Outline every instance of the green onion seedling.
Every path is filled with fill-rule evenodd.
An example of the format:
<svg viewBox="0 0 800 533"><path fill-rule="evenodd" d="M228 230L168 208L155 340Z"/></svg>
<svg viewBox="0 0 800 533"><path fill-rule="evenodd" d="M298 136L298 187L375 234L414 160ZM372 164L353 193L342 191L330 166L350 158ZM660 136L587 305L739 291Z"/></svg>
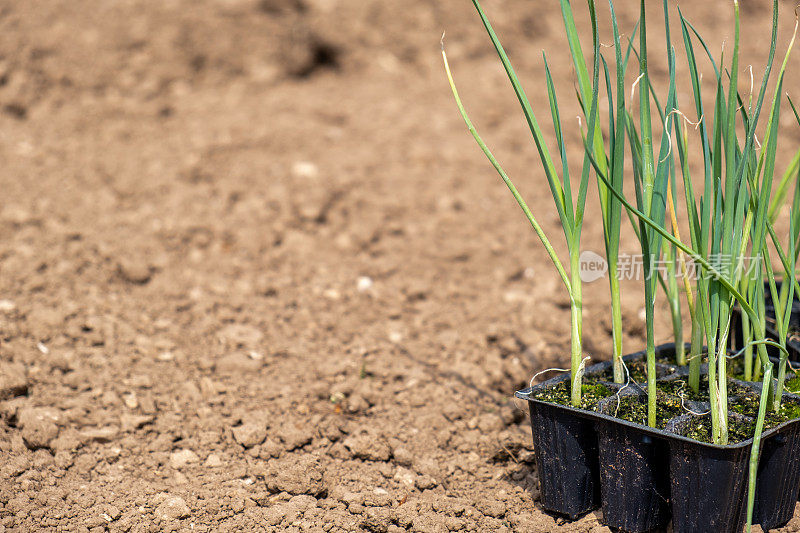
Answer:
<svg viewBox="0 0 800 533"><path fill-rule="evenodd" d="M595 126L587 130L586 136L591 139L594 161L607 176L612 186L621 191L624 179L626 115L625 100L625 78L628 62L633 46L629 46L623 58L623 48L613 1L609 0L614 42L616 87L612 88L612 81L607 63L601 53L609 108L609 148L607 152L599 119L593 121L586 106L586 102L594 102L596 95L596 85L590 84L588 69L575 24L572 9L569 0L560 0L561 10L577 80L578 98L587 122ZM608 268L612 323L612 365L614 382L623 384L625 377L622 356L622 322L620 281L617 274L622 211L622 205L614 196L609 194L604 184L598 181L598 191L603 224L606 259ZM595 8L593 2L589 1L593 24L593 31L596 38ZM600 54L595 37L594 60ZM613 99L616 91L616 105Z"/></svg>
<svg viewBox="0 0 800 533"><path fill-rule="evenodd" d="M581 403L581 386L584 363L582 355L582 290L580 274L580 241L583 224L585 203L591 166L587 155L584 159L577 195L574 199L568 167L559 109L551 74L545 58L545 73L551 114L562 164L562 176L559 175L534 112L505 51L480 4L477 0L472 1L495 48L516 94L536 145L563 229L569 252L569 276L550 241L515 186L477 132L467 114L455 85L443 45L442 55L449 82L460 113L473 137L505 183L520 206L546 250L569 294L571 311L571 404L578 408ZM593 31L594 63L588 127L589 132L596 131L599 84L599 41L597 33L597 23L593 0L589 0Z"/></svg>
<svg viewBox="0 0 800 533"><path fill-rule="evenodd" d="M687 246L664 228L662 224L620 196L624 206L643 223L688 255L711 276L698 278L698 305L709 349L709 390L712 407L712 439L717 444L727 444L727 399L726 350L731 306L736 300L753 325L759 358L764 371L764 382L751 455L748 501L748 530L752 515L760 440L770 393L781 397L772 390L773 365L767 357L765 345L774 343L764 340L763 309L754 309L750 300L739 291L744 254L750 246L752 259L758 262L769 258L765 243L766 230L775 235L767 216L774 168L781 99L780 94L786 65L794 40L790 43L773 98L764 146L755 148L755 131L763 104L776 46L777 30L777 2L773 2L773 30L767 67L756 102L741 113L746 136L742 147L736 133L736 114L742 108L737 89L740 26L738 4L734 3L736 30L726 98L722 76L717 69L713 126L709 132L705 123L699 80L687 21L680 15L700 125L705 174L703 192L697 201L685 161L686 145L678 130L678 150L681 155L692 247ZM648 164L647 153L636 150L638 138L631 134L635 167L643 168ZM786 278L794 285L794 268L784 259ZM715 257L733 257L731 264L713 264ZM795 253L794 219L790 241L790 255ZM637 188L637 204L646 207ZM774 276L768 271L768 279L774 288ZM784 360L787 354L784 346L779 346ZM700 36L692 30L707 52ZM644 128L639 138L647 136ZM779 301L779 295L773 294L774 300Z"/></svg>
<svg viewBox="0 0 800 533"><path fill-rule="evenodd" d="M676 108L676 72L674 52L671 46L667 1L663 1L668 52L669 74L669 93L663 114L665 118L657 159L654 153L654 139L651 118L651 95L648 62L646 0L640 1L639 40L639 116L638 131L632 116L628 116L627 132L634 160L634 179L637 210L659 227L663 227L666 213L666 198L672 157L669 130L675 118L673 112ZM655 316L655 294L658 277L656 263L662 251L662 235L640 219L638 235L642 249L645 302L647 386L648 404L648 425L656 427L656 376L654 320ZM598 177L603 173L601 168L597 168Z"/></svg>

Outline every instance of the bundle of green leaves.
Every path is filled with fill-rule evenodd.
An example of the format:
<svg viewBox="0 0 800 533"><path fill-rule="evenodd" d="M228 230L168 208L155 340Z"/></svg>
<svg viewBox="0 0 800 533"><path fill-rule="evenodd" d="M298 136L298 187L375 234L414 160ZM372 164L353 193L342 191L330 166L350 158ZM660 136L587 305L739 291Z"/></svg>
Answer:
<svg viewBox="0 0 800 533"><path fill-rule="evenodd" d="M774 0L769 50L759 90L745 99L739 92L740 20L738 1L733 2L735 29L730 64L724 71L697 30L677 11L694 110L697 149L690 149L687 112L678 105L676 53L670 26L670 9L667 0L662 0L668 68L667 93L662 103L648 70L647 12L644 0L640 0L640 18L633 32L638 38L623 44L612 0L609 0L614 57L610 64L601 51L595 0L587 0L592 30L591 69L583 50L569 0L559 0L577 83L576 91L585 122L581 145L567 152L556 91L545 55L544 68L550 114L561 168L557 167L540 125L507 55L478 0L472 0L510 80L534 140L567 243L569 266L568 272L540 224L470 121L458 92L442 45L444 64L456 103L473 137L515 197L551 259L569 295L571 304L571 404L580 408L583 370L581 281L579 273L580 242L590 175L596 178L609 269L615 382L623 382L620 288L616 272L623 208L631 221L642 250L646 325L648 424L656 426L655 302L659 282L670 304L678 364L690 364L690 387L699 391L702 353L707 353L713 443L728 444L728 405L727 392L730 325L735 306L741 310L744 338L743 355L746 379L760 379L764 382L752 450L758 450L767 407L779 410L787 361L786 338L796 286L796 267L800 245L800 150L796 154L773 194L785 73L795 38L788 44L770 99L767 95L777 47L778 1ZM774 227L793 183L794 195L789 207L789 237L784 246ZM688 362L684 348L679 285L683 285L692 331ZM765 279L771 298L778 342L766 338ZM568 155L580 153L582 168L575 197L569 172ZM675 198L684 196L689 242L682 242ZM699 45L715 76L704 84L695 47ZM626 100L631 59L639 62L629 104ZM776 373L765 349L769 343L779 348L781 355ZM689 257L702 272L692 284L684 258ZM608 104L607 130L600 116L599 101L603 92ZM751 514L758 453L751 454ZM771 256L779 258L784 282L777 286ZM632 199L623 191L625 173L631 174L635 192ZM692 175L690 160L702 163L702 181ZM656 266L663 259L669 266L664 273ZM633 111L634 90L638 89L638 108ZM788 100L799 125L800 118L793 103ZM705 109L710 100L714 110Z"/></svg>

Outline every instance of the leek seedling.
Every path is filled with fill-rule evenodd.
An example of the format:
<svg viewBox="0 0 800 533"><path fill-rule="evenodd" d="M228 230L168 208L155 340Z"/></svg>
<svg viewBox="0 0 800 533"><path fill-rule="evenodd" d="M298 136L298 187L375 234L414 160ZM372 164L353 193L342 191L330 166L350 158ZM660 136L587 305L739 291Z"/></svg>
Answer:
<svg viewBox="0 0 800 533"><path fill-rule="evenodd" d="M751 114L741 106L746 139L742 148L736 133L736 116L741 103L737 93L740 23L738 6L735 2L735 36L726 99L722 76L716 66L716 93L711 136L707 130L699 79L688 22L680 15L696 108L700 121L700 137L704 159L705 177L703 191L698 203L694 199L694 187L685 160L682 165L692 245L708 263L716 259L721 276L707 279L703 276L697 280L699 305L709 352L709 390L712 407L713 438L716 443L727 444L727 389L726 354L731 308L734 299L746 299L738 289L742 287L742 271L749 240L751 248L751 262L760 263L764 257L765 225L774 169L780 101L777 91L773 101L764 146L758 154L754 141L755 130L763 104L777 40L777 2L773 7L773 30L769 56L761 88ZM763 339L763 310L756 311L748 302L748 318L753 325L756 339ZM764 343L758 343L758 352L762 363L768 363ZM756 283L751 279L746 282L757 289L761 268L756 270ZM684 142L679 138L679 155L685 159ZM778 91L782 85L786 59L779 75ZM709 50L698 34L693 32L703 47Z"/></svg>
<svg viewBox="0 0 800 533"><path fill-rule="evenodd" d="M545 56L545 73L551 114L562 165L562 176L559 175L539 124L506 53L478 0L472 0L504 67L521 106L538 151L563 229L569 252L569 276L544 231L511 181L475 129L464 108L452 76L443 44L442 51L444 65L453 94L460 112L469 130L480 147L508 187L522 209L543 245L560 276L570 297L571 317L571 404L578 408L581 403L581 380L584 367L582 356L582 305L580 269L580 241L589 176L591 169L588 155L583 157L583 166L576 199L573 195L559 110L555 89ZM593 0L589 0L593 32L594 61L588 124L588 132L597 132L600 58L596 16ZM575 61L583 61L582 57ZM577 52L573 51L573 58Z"/></svg>
<svg viewBox="0 0 800 533"><path fill-rule="evenodd" d="M687 362L683 331L683 325L678 277L682 277L691 316L694 317L693 297L683 254L667 241L664 241L662 253L664 268L656 268L655 275L667 298L672 320L676 363L681 366L685 366ZM666 188L667 202L667 211L670 215L674 235L679 235L674 198L677 180L674 159L670 151L667 160L669 164L669 183ZM634 169L641 170L641 149L642 141L630 114L627 122L630 129L630 143L635 144L634 153ZM667 113L671 114L676 113L684 117L684 121L689 121L677 108L677 95L671 111L666 110L660 104L654 88L650 85L649 90L655 107L660 117L662 125L667 128ZM631 217L634 231L641 242L641 234L636 219ZM695 355L699 353L700 346L698 342L702 342L698 335L694 333ZM669 55L673 54L669 37L669 23L667 18L666 24ZM678 130L677 123L672 122ZM668 130L664 129L668 138ZM679 133L678 140L682 140ZM637 57L642 60L637 52ZM640 76L639 82L644 77Z"/></svg>
<svg viewBox="0 0 800 533"><path fill-rule="evenodd" d="M732 301L736 300L753 324L758 345L758 355L764 369L764 380L750 458L747 525L750 531L755 498L755 487L761 438L768 401L772 387L773 365L766 356L765 343L775 344L764 339L763 310L756 311L739 291L740 269L718 268L709 261L713 253L735 253L736 265L741 267L748 236L752 238L753 259L758 263L767 254L764 244L764 228L769 229L774 239L774 232L765 216L771 191L780 109L780 95L786 64L794 42L793 36L782 66L767 128L766 144L757 159L754 144L755 130L763 103L776 45L777 35L778 6L776 0L773 4L773 27L770 50L766 70L755 108L751 108L752 120L743 112L746 135L744 149L739 146L736 134L736 73L738 66L739 22L738 2L734 4L736 28L729 94L726 105L721 76L718 72L712 144L704 124L698 74L687 29L688 23L681 17L699 119L706 174L704 190L698 213L689 172L684 172L685 187L693 249L682 243L655 221L620 197L623 203L636 217L688 255L713 277L707 280L702 276L697 282L700 312L709 348L709 391L712 407L712 438L716 444L727 444L727 378L725 370L725 348ZM794 286L794 268L788 267L790 278ZM788 355L784 346L780 346L783 360ZM721 183L723 164L725 168L725 184ZM679 149L686 147L679 135ZM792 247L796 242L793 228L791 239ZM773 406L779 407L780 393Z"/></svg>
<svg viewBox="0 0 800 533"><path fill-rule="evenodd" d="M632 46L623 54L619 29L613 1L609 1L614 43L616 74L616 89L611 87L612 82L607 63L601 54L604 70L609 109L609 149L607 153L599 120L592 120L586 102L594 102L596 88L590 83L588 69L575 24L572 9L569 0L560 0L561 11L576 74L578 96L586 122L595 126L587 130L587 136L591 141L594 159L616 189L621 191L624 179L626 109L625 104L625 77ZM604 185L598 181L598 191L603 224L606 259L609 275L612 323L612 365L614 382L623 384L625 377L622 356L622 324L620 280L617 273L622 212L620 203L614 196L609 194ZM594 3L589 1L594 27ZM594 56L596 61L599 51L595 45ZM616 106L613 100L616 91Z"/></svg>
<svg viewBox="0 0 800 533"><path fill-rule="evenodd" d="M778 292L768 254L766 264L768 280L774 311L775 328L781 348L778 375L777 389L773 402L773 408L777 411L780 406L784 384L788 354L786 347L797 282L796 278L798 257L800 253L800 170L798 170L794 194L789 213L789 223L788 254L785 254L776 235L771 223L768 222L768 230L783 267L783 281ZM797 118L800 125L800 117Z"/></svg>
<svg viewBox="0 0 800 533"><path fill-rule="evenodd" d="M688 360L689 364L689 386L695 394L699 394L701 360L703 340L703 330L699 315L695 306L695 299L683 251L673 248L676 252L680 273L684 287L691 324L691 331L690 352ZM668 210L672 227L672 232L676 239L681 240L674 199L670 188L667 195ZM683 137L679 136L677 142L685 148L685 139L686 133L684 128ZM684 350L684 360L686 359Z"/></svg>
<svg viewBox="0 0 800 533"><path fill-rule="evenodd" d="M786 273L786 262L780 249L780 244L776 243L776 237L772 228L782 207L785 203L789 185L800 178L800 150L798 150L780 181L768 210L768 227L773 241L778 249ZM741 314L744 352L744 376L746 381L758 381L760 374L759 360L753 356L752 347L753 336L748 315ZM747 291L748 296L754 304L763 305L764 297L764 285L755 283L747 287L748 278L743 278L743 294ZM798 286L796 279L784 276L784 281L790 281L794 287L794 293L797 294ZM781 303L787 297L788 285L784 284L781 287ZM796 208L793 201L790 220L794 222ZM798 250L798 244L795 239L795 249ZM800 121L800 117L795 113L795 117ZM781 315L776 313L776 317Z"/></svg>
<svg viewBox="0 0 800 533"><path fill-rule="evenodd" d="M663 114L665 118L658 157L654 157L653 132L651 121L651 98L648 59L645 0L640 1L639 51L640 68L639 83L639 123L638 134L632 116L628 121L628 134L634 160L634 181L638 211L659 227L663 227L666 211L666 199L672 157L669 132L676 107L676 72L674 51L671 47L668 8L667 0L663 1L668 51L669 75L669 93ZM638 233L642 250L643 262L645 305L648 409L648 425L656 427L656 381L654 320L656 283L658 278L656 264L662 248L662 235L640 219ZM602 173L602 169L597 168L598 176Z"/></svg>
<svg viewBox="0 0 800 533"><path fill-rule="evenodd" d="M774 307L775 325L778 337L778 341L783 349L781 350L777 375L777 388L773 400L773 410L778 411L780 407L786 374L787 354L786 345L794 295L794 284L789 281L795 277L797 260L796 243L798 197L796 193L792 208L792 212L789 245L789 264L784 267L784 282L781 286L780 295L777 289L772 268L769 262L769 254L767 254L767 276Z"/></svg>
<svg viewBox="0 0 800 533"><path fill-rule="evenodd" d="M781 209L784 205L789 186L796 178L798 171L800 171L800 150L798 150L790 163L781 180L770 205L768 214L770 222L774 224Z"/></svg>
<svg viewBox="0 0 800 533"><path fill-rule="evenodd" d="M664 268L658 270L659 280L666 296L671 315L676 362L680 366L686 366L686 355L683 332L683 321L678 280L678 255L677 248L668 241L662 241L662 255ZM676 218L674 200L677 182L674 158L669 157L670 167L669 181L666 191L667 212L670 216L670 221ZM677 226L673 226L673 235L676 230ZM677 108L677 97L675 103Z"/></svg>
<svg viewBox="0 0 800 533"><path fill-rule="evenodd" d="M761 237L759 241L754 241L753 249L763 250L765 271L775 312L775 322L781 348L777 388L773 403L773 409L777 411L780 406L788 354L785 347L796 281L797 245L800 202L797 186L790 210L789 254L787 259L773 229L772 222L776 215L776 211L770 216L772 205L769 200L771 195L777 145L783 82L786 68L795 40L798 28L798 21L796 20L794 32L779 72L778 80L773 99L773 104L765 135L765 148L760 155L754 179L748 175L748 184L754 198L759 198L751 203L755 210L756 227ZM769 252L765 240L768 232L784 267L784 282L778 295ZM763 283L758 282L757 287L763 289ZM763 297L757 302L763 305ZM795 112L795 118L800 119ZM785 185L781 182L779 188ZM761 318L765 320L765 313Z"/></svg>
<svg viewBox="0 0 800 533"><path fill-rule="evenodd" d="M774 224L781 209L785 202L789 186L796 177L800 167L800 150L798 150L780 181L773 198L770 203L768 211L768 222L770 226ZM744 350L744 379L748 381L758 381L760 376L760 370L759 360L753 355L753 331L751 327L749 316L741 314L742 345ZM747 295L749 300L760 308L763 304L764 298L764 286L760 279L751 283L750 277L743 277L742 282L742 293ZM782 287L782 291L786 291L788 287ZM773 234L773 241L776 239Z"/></svg>
<svg viewBox="0 0 800 533"><path fill-rule="evenodd" d="M655 275L666 296L670 310L672 321L676 363L681 366L685 366L687 361L684 342L683 327L678 276L682 275L692 316L694 317L692 297L683 255L668 241L664 241L662 253L664 268L655 268ZM669 183L666 188L667 200L667 211L670 215L673 228L673 234L678 235L679 233L675 211L676 209L674 199L676 184L676 175L675 164L670 151L669 164ZM630 116L628 124L632 134L630 137L631 143L635 143L634 158L634 168L638 170L642 167L637 160L641 155L641 140L632 118ZM656 109L660 117L662 125L666 127L666 115L651 84L649 89ZM641 242L641 235L635 218L631 217L634 231ZM669 113L683 114L677 109L677 96L673 108ZM673 54L669 41L669 23L667 19L668 47ZM680 264L681 273L676 270ZM637 54L638 59L643 59Z"/></svg>
<svg viewBox="0 0 800 533"><path fill-rule="evenodd" d="M637 212L661 227L666 213L666 197L670 173L673 166L669 132L676 108L676 75L674 51L671 47L667 0L663 1L668 49L669 74L670 80L667 104L664 110L655 104L663 119L663 130L657 160L654 155L653 132L651 121L651 88L649 80L645 0L640 1L639 38L639 76L636 82L640 87L639 96L639 126L638 130L630 112L625 111L624 132L621 127L611 133L610 138L619 139L626 133L631 148ZM648 424L655 428L656 418L656 388L655 333L654 328L656 283L660 278L656 263L661 254L662 246L662 235L640 219L636 233L641 245L643 269L645 281L646 353L648 408ZM612 183L611 177L596 148L587 141L585 150L605 191L631 210L630 204L623 200L620 184ZM618 102L624 107L623 95ZM618 73L620 68L618 51ZM624 77L624 63L621 72Z"/></svg>
<svg viewBox="0 0 800 533"><path fill-rule="evenodd" d="M781 89L786 62L781 69L767 129L767 142L756 158L755 131L763 104L777 40L777 0L773 6L773 31L765 75L751 117L745 119L746 138L742 148L738 143L735 121L738 101L736 88L738 64L739 20L738 4L734 5L736 29L728 95L726 99L721 75L717 74L713 136L709 136L705 121L701 120L701 138L707 178L699 202L693 200L694 188L687 185L685 192L689 198L690 231L695 248L687 246L664 228L663 221L655 219L663 213L653 209L655 203L648 204L648 192L665 185L663 162L672 157L670 152L663 155L655 169L650 168L654 162L645 147L652 138L646 107L649 103L645 90L640 91L640 133L636 132L633 120L628 120L637 188L637 208L612 187L596 164L598 176L641 223L640 232L644 251L653 240L652 235L657 234L691 257L710 277L701 276L698 280L698 303L709 350L709 385L712 407L713 441L719 444L727 444L727 387L725 367L725 351L731 304L735 299L755 324L759 357L765 370L772 368L765 349L764 332L757 313L738 289L742 269L733 267L742 264L747 235L754 229L753 257L760 261L764 253L765 222L774 165L781 98L777 96ZM699 80L689 41L687 47L696 105L702 110ZM674 55L670 54L670 95L665 110L674 110ZM755 211L746 209L751 203L750 189L755 183L763 194L753 194L757 207ZM641 63L646 66L646 41L641 35ZM645 285L646 293L652 294L652 278ZM681 14L684 33L690 27ZM720 263L725 254L734 260ZM592 148L587 143L586 152L591 154ZM686 183L691 184L691 176L685 176ZM649 87L649 81L645 78L643 87ZM753 164L757 159L759 163L757 170Z"/></svg>

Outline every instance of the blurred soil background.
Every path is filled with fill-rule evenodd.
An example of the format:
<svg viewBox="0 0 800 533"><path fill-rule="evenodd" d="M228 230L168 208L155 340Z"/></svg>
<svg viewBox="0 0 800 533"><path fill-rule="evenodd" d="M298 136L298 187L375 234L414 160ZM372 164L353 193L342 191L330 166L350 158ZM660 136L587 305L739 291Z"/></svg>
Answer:
<svg viewBox="0 0 800 533"><path fill-rule="evenodd" d="M522 214L469 136L456 109L441 65L439 38L446 29L449 58L472 117L562 251L566 250L542 171L512 92L470 1L292 0L0 0L0 531L305 531L443 532L447 531L606 532L598 511L570 524L540 511L526 407L511 398L539 370L569 364L569 307L567 295ZM485 0L485 4L545 124L548 120L541 51L546 50L560 91L572 154L580 156L572 73L557 0ZM607 283L599 281L585 287L585 350L597 361L611 356ZM742 0L744 63L761 69L767 52L771 2ZM681 4L715 51L733 35L731 2L713 1ZM638 351L644 343L640 284L624 285L626 351ZM639 14L637 1L616 2L623 31L630 32ZM603 253L601 225L593 221L584 231L584 248ZM781 0L781 55L793 26L792 3ZM782 166L800 141L787 111ZM652 2L653 41L663 36L660 2ZM670 341L668 313L661 303L660 340ZM786 88L798 87L800 64L794 56ZM627 227L622 251L637 253L636 241ZM581 27L588 30L584 3L575 1ZM654 60L653 78L662 82L667 71ZM784 531L800 531L798 517Z"/></svg>

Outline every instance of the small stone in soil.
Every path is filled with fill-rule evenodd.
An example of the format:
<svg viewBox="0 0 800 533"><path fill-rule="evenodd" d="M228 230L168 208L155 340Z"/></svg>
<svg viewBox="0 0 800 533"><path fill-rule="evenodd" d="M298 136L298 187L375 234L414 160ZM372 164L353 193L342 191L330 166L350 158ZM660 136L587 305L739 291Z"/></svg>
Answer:
<svg viewBox="0 0 800 533"><path fill-rule="evenodd" d="M265 476L268 490L273 493L280 492L285 492L293 495L306 494L314 496L318 496L325 491L322 468L317 460L310 456L303 456L299 457L292 457L279 461L274 461L270 464Z"/></svg>
<svg viewBox="0 0 800 533"><path fill-rule="evenodd" d="M426 475L421 475L415 478L415 483L416 487L421 490L425 490L430 489L435 487L439 484L432 476Z"/></svg>
<svg viewBox="0 0 800 533"><path fill-rule="evenodd" d="M207 458L203 466L209 467L213 467L212 468L221 466L222 462L220 458L217 454L211 453Z"/></svg>
<svg viewBox="0 0 800 533"><path fill-rule="evenodd" d="M413 462L413 456L410 451L406 448L402 447L397 447L393 451L394 462L402 466L410 466Z"/></svg>
<svg viewBox="0 0 800 533"><path fill-rule="evenodd" d="M187 518L191 512L183 498L179 497L169 497L158 506L155 511L155 515L159 518L166 521Z"/></svg>
<svg viewBox="0 0 800 533"><path fill-rule="evenodd" d="M138 258L123 258L118 263L118 271L120 275L125 281L136 284L145 284L151 279L151 270L149 265L144 259L136 257Z"/></svg>
<svg viewBox="0 0 800 533"><path fill-rule="evenodd" d="M179 469L189 464L195 463L199 461L199 458L196 453L191 450L186 449L173 452L170 457L170 466L175 469Z"/></svg>
<svg viewBox="0 0 800 533"><path fill-rule="evenodd" d="M112 505L108 505L105 510L105 514L112 520L118 520L121 515L121 511L116 507Z"/></svg>
<svg viewBox="0 0 800 533"><path fill-rule="evenodd" d="M232 428L233 439L246 448L250 448L263 442L266 437L266 428L265 424L251 422L247 422L239 426Z"/></svg>
<svg viewBox="0 0 800 533"><path fill-rule="evenodd" d="M21 396L27 394L28 384L28 380L26 374L25 367L20 363L0 362L0 400L5 400L17 396Z"/></svg>
<svg viewBox="0 0 800 533"><path fill-rule="evenodd" d="M387 507L391 506L394 500L385 489L377 488L370 493L365 494L364 499L364 505L368 507Z"/></svg>
<svg viewBox="0 0 800 533"><path fill-rule="evenodd" d="M54 439L50 442L50 448L56 452L71 452L77 450L82 445L78 434L74 429L61 430L58 437Z"/></svg>
<svg viewBox="0 0 800 533"><path fill-rule="evenodd" d="M363 514L362 527L368 531L375 532L375 533L386 532L391 522L391 512L389 509L372 507L374 508L367 508Z"/></svg>
<svg viewBox="0 0 800 533"><path fill-rule="evenodd" d="M123 396L123 403L130 409L136 409L139 405L137 397L134 393L130 393Z"/></svg>
<svg viewBox="0 0 800 533"><path fill-rule="evenodd" d="M297 178L313 178L318 176L319 172L319 168L315 163L308 161L296 161L292 166L291 171L292 175Z"/></svg>
<svg viewBox="0 0 800 533"><path fill-rule="evenodd" d="M312 496L303 494L294 496L289 500L288 504L293 506L298 509L305 511L306 510L317 506L317 499Z"/></svg>
<svg viewBox="0 0 800 533"><path fill-rule="evenodd" d="M87 442L93 441L102 443L109 442L117 437L119 433L119 429L113 426L107 426L100 428L92 428L81 431L79 434L82 439Z"/></svg>
<svg viewBox="0 0 800 533"><path fill-rule="evenodd" d="M364 276L360 276L357 281L357 290L360 292L365 292L369 290L373 287L373 281L370 277Z"/></svg>
<svg viewBox="0 0 800 533"><path fill-rule="evenodd" d="M281 429L278 436L284 444L287 451L291 451L309 444L312 440L312 433L305 428L299 428L292 424L286 424Z"/></svg>
<svg viewBox="0 0 800 533"><path fill-rule="evenodd" d="M391 455L391 451L388 445L384 441L379 439L378 437L367 432L352 435L345 439L343 443L346 448L352 453L354 457L365 460L376 461L386 461L390 459Z"/></svg>
<svg viewBox="0 0 800 533"><path fill-rule="evenodd" d="M59 431L54 421L55 414L46 409L27 408L21 410L18 414L18 426L22 429L21 434L26 445L31 449L35 449L48 447L51 441L57 437Z"/></svg>
<svg viewBox="0 0 800 533"><path fill-rule="evenodd" d="M151 415L140 415L124 414L120 417L120 421L123 431L133 431L153 422L155 418Z"/></svg>
<svg viewBox="0 0 800 533"><path fill-rule="evenodd" d="M393 477L394 480L399 482L408 487L414 487L416 479L416 475L408 469L401 467L399 467Z"/></svg>

